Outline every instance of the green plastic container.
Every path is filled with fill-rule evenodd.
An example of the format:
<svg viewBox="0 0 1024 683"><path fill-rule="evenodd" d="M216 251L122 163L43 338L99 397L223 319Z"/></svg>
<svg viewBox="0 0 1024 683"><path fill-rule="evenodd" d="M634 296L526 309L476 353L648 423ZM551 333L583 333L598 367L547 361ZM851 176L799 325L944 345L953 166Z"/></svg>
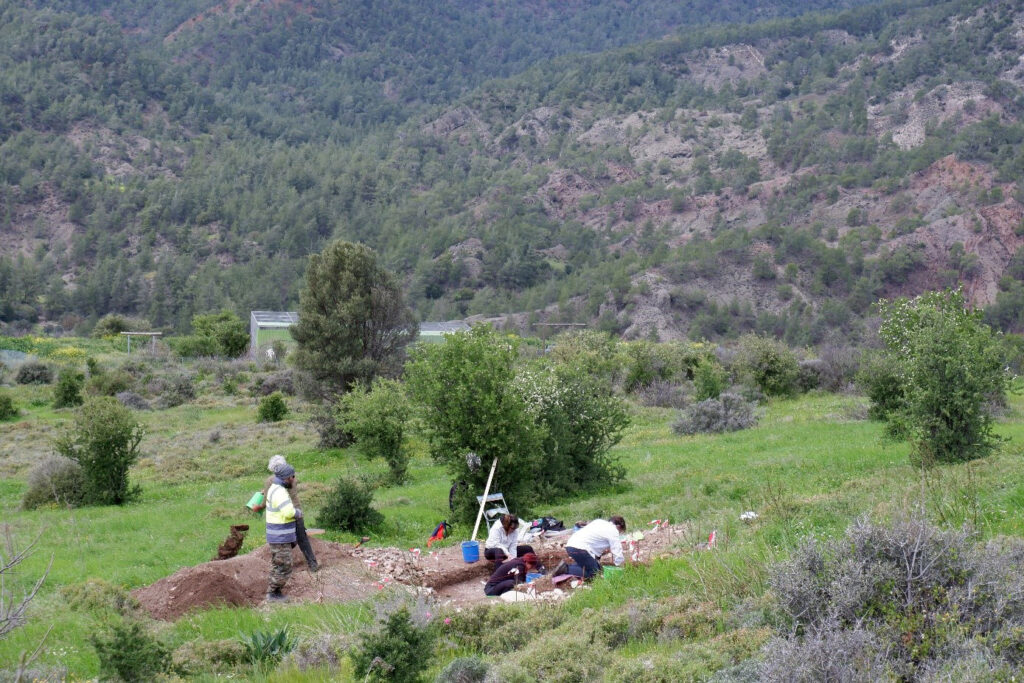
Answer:
<svg viewBox="0 0 1024 683"><path fill-rule="evenodd" d="M255 511L256 507L262 505L264 501L264 496L262 492L255 492L246 505L249 509Z"/></svg>
<svg viewBox="0 0 1024 683"><path fill-rule="evenodd" d="M609 566L603 567L603 578L610 580L616 580L622 576L623 572L623 568L619 567Z"/></svg>

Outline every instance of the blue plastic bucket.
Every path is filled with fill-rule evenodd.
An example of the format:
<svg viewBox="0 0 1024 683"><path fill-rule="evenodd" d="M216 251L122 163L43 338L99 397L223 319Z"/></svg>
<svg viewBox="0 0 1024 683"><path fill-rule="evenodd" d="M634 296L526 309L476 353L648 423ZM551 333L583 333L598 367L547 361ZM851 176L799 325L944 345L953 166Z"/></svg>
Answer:
<svg viewBox="0 0 1024 683"><path fill-rule="evenodd" d="M531 572L526 574L526 583L531 583L536 580L541 578L545 575L542 573L537 573Z"/></svg>
<svg viewBox="0 0 1024 683"><path fill-rule="evenodd" d="M461 543L461 547L464 560L467 563L472 563L478 561L480 556L479 547L479 541L465 541Z"/></svg>

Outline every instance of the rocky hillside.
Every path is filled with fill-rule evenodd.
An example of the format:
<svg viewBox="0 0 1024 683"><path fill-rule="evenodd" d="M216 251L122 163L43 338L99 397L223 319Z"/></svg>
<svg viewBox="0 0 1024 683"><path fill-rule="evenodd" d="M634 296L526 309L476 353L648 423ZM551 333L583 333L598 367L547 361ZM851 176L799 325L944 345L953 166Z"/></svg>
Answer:
<svg viewBox="0 0 1024 683"><path fill-rule="evenodd" d="M69 328L112 310L148 316L153 324L182 327L196 311L293 307L305 257L333 237L367 242L407 279L410 298L423 318L496 318L535 333L537 322L580 322L631 337L728 337L748 331L777 335L798 344L856 340L876 299L960 284L1000 327L1024 328L1024 190L1017 188L1023 166L1024 10L1012 2L902 0L796 17L695 29L590 55L551 45L545 59L523 53L484 83L477 74L446 83L369 57L367 37L327 18L320 3L212 3L184 17L162 17L163 34L100 20L50 18L70 45L17 33L32 17L7 5L7 63L16 74L30 55L40 56L56 83L70 71L80 73L77 98L45 101L49 85L25 95L0 82L0 220L0 321L61 320ZM261 43L249 67L233 46L271 17L282 41ZM646 25L615 34L620 45L683 18L649 1ZM597 12L557 27L583 36L612 15ZM535 11L511 19L543 22L542 3L525 5ZM92 101L88 88L108 89L116 103ZM463 54L494 57L483 40ZM349 78L374 63L359 87ZM413 44L399 52L414 61Z"/></svg>

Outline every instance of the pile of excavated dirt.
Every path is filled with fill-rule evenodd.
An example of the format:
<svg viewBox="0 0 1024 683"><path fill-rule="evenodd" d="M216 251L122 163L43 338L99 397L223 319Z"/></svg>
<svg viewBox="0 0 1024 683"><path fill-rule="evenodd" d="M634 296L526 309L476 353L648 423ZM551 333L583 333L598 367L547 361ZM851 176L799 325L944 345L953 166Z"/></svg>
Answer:
<svg viewBox="0 0 1024 683"><path fill-rule="evenodd" d="M487 602L482 586L495 566L489 561L464 562L460 545L419 552L394 548L357 547L310 538L321 570L310 573L298 548L293 550L293 573L284 591L291 602L337 603L360 600L390 585L429 589L442 603L463 606ZM132 592L143 608L155 619L174 620L192 611L224 605L254 607L264 603L270 566L270 548L263 546L243 555L184 568L172 575ZM693 548L692 537L686 527L676 526L645 531L645 538L634 548L623 547L628 559L632 551L637 552L638 562L645 563L654 557L680 553ZM566 557L564 546L571 534L565 533L557 536L530 541L542 564L551 569ZM550 580L541 580L535 589L538 594L555 592Z"/></svg>

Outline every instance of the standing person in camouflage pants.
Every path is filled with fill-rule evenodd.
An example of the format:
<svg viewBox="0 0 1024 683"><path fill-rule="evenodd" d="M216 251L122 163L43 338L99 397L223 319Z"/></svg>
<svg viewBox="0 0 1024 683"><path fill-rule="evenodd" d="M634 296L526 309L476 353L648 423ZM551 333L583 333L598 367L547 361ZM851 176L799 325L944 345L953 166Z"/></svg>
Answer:
<svg viewBox="0 0 1024 683"><path fill-rule="evenodd" d="M292 573L292 548L296 543L296 511L288 491L295 483L295 469L287 464L277 469L272 483L267 492L266 499L266 533L268 545L270 546L272 563L266 599L270 602L286 601L282 591Z"/></svg>

